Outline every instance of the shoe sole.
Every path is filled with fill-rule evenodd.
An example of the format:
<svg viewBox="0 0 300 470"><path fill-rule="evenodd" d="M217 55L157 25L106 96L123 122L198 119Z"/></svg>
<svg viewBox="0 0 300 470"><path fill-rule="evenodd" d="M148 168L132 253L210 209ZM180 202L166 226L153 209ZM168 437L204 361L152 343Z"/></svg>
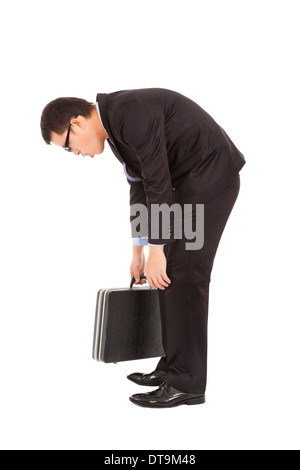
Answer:
<svg viewBox="0 0 300 470"><path fill-rule="evenodd" d="M187 400L183 400L183 401L168 405L152 404L138 403L130 398L129 399L134 405L150 408L170 408L175 407L186 404L187 405L191 405L204 404L206 403L206 399L205 395L200 397Z"/></svg>

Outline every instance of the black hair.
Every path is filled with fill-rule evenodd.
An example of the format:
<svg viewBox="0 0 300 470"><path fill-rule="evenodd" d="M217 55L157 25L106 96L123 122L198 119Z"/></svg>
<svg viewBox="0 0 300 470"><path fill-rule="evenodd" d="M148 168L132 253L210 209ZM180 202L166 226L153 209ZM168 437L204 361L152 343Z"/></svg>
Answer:
<svg viewBox="0 0 300 470"><path fill-rule="evenodd" d="M75 116L80 115L87 118L91 116L93 108L93 104L83 99L77 98L58 98L47 104L42 113L40 122L42 137L47 144L51 144L51 132L54 132L59 135L62 135L68 127L71 119Z"/></svg>

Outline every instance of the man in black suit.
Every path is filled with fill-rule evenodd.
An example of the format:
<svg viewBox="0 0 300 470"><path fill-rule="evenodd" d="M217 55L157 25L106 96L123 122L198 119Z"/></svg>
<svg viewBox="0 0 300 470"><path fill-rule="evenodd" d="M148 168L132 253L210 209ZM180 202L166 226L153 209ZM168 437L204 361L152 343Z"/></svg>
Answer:
<svg viewBox="0 0 300 470"><path fill-rule="evenodd" d="M137 203L147 208L147 222L139 224L141 229L137 234L135 213L130 213L133 241L133 258L129 271L139 285L147 281L139 279L145 274L150 286L158 289L160 304L165 355L151 374L134 373L127 378L140 385L159 386L157 390L131 396L130 400L137 405L149 407L171 407L183 404L201 404L205 402L207 374L207 332L210 278L216 252L225 226L239 193L240 185L239 173L245 163L244 157L218 123L194 101L174 91L158 88L125 90L107 94L97 94L96 104L75 98L60 98L49 103L43 111L41 122L42 135L47 144L53 143L77 155L93 157L103 152L106 139L117 159L122 163L130 188L130 205L133 209ZM175 203L184 210L188 207L190 219L194 225L198 223L197 214L197 205L204 205L204 218L201 222L205 240L200 249L190 247L184 217L162 217L154 222L152 209L163 204L170 209ZM143 248L145 244L149 244L149 255L146 263Z"/></svg>

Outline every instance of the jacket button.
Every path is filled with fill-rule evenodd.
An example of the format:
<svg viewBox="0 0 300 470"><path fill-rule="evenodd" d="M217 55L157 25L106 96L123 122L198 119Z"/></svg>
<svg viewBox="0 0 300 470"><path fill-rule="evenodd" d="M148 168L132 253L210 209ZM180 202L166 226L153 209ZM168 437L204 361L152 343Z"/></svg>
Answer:
<svg viewBox="0 0 300 470"><path fill-rule="evenodd" d="M175 191L175 187L172 187L172 190Z"/></svg>

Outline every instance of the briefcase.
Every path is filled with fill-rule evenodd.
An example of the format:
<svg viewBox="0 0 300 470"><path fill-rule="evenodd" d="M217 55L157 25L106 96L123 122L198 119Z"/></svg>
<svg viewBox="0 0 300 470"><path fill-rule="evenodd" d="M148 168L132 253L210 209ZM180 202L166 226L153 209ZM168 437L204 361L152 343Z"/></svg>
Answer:
<svg viewBox="0 0 300 470"><path fill-rule="evenodd" d="M110 288L100 289L97 295L96 309L94 330L93 353L93 359L106 363L114 363L133 360L164 356L165 354L162 343L162 337L161 322L158 291L150 286L140 287L132 287L136 279L133 277L129 288ZM146 279L145 275L140 277Z"/></svg>

